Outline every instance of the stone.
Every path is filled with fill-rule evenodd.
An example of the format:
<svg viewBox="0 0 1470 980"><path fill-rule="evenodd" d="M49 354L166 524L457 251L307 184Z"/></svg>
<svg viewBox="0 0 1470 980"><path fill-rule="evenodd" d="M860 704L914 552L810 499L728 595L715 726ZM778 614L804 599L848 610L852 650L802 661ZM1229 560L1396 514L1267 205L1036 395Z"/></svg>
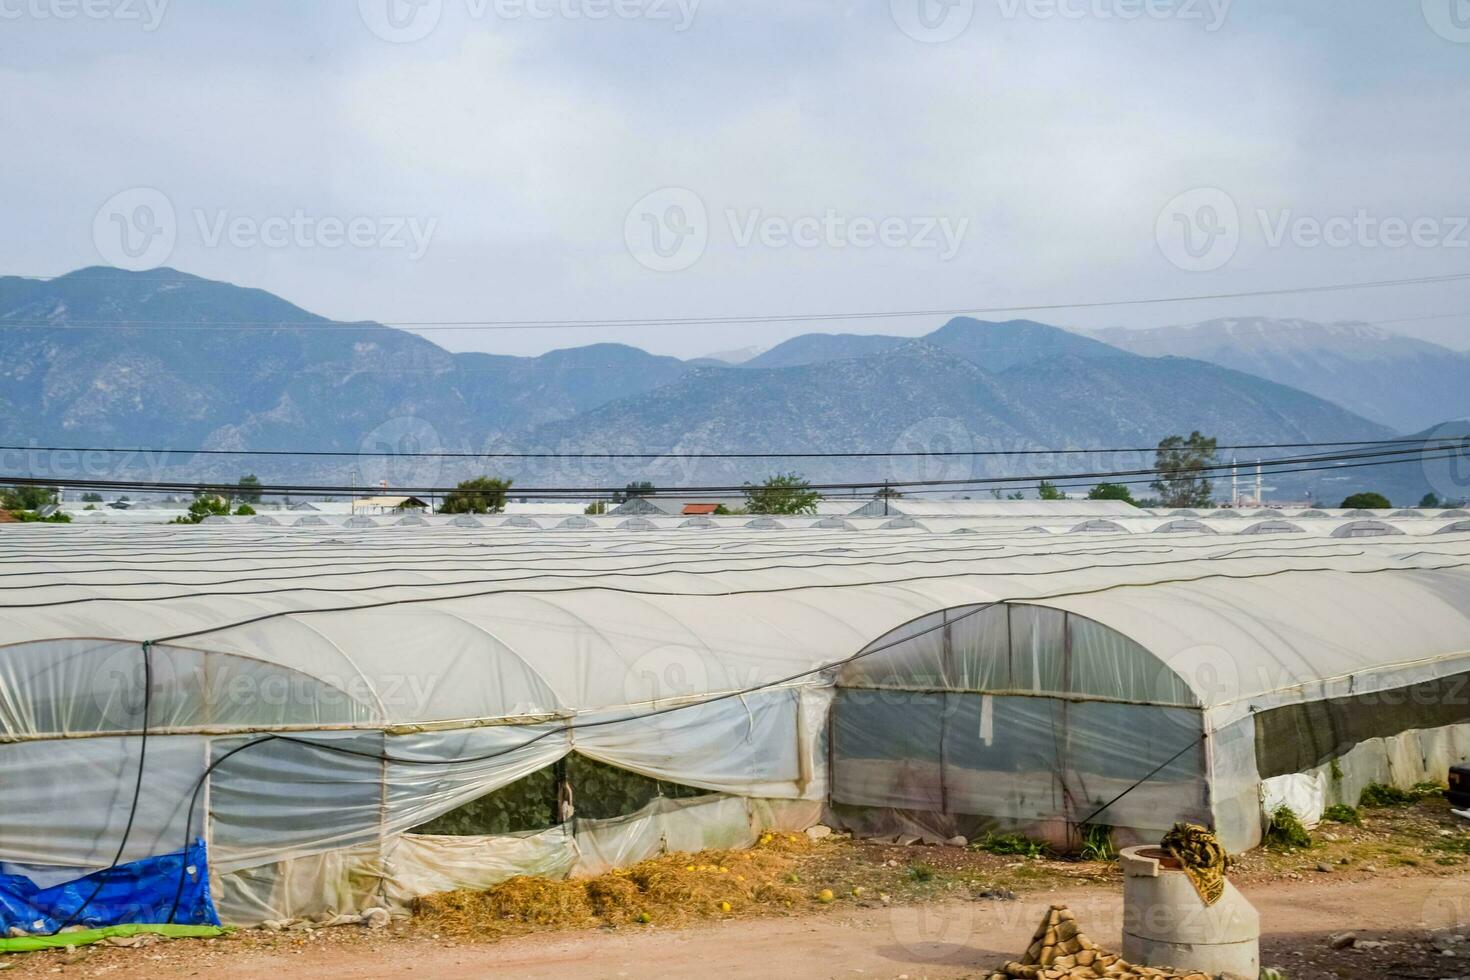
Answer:
<svg viewBox="0 0 1470 980"><path fill-rule="evenodd" d="M1000 887L995 887L986 889L977 894L979 899L987 899L1003 901L1012 901L1016 900L1016 894L1011 889Z"/></svg>
<svg viewBox="0 0 1470 980"><path fill-rule="evenodd" d="M806 829L805 834L810 840L815 841L823 839L830 836L832 832L831 828L827 826L818 824Z"/></svg>
<svg viewBox="0 0 1470 980"><path fill-rule="evenodd" d="M1329 944L1330 948L1337 950L1345 949L1353 947L1357 941L1357 937L1353 932L1340 933L1329 938Z"/></svg>
<svg viewBox="0 0 1470 980"><path fill-rule="evenodd" d="M361 917L362 921L368 928L376 930L388 927L391 918L389 913L386 909L378 907L364 909Z"/></svg>
<svg viewBox="0 0 1470 980"><path fill-rule="evenodd" d="M1331 873L1333 870L1332 866L1325 862L1320 862L1315 866L1315 870L1322 873Z"/></svg>
<svg viewBox="0 0 1470 980"><path fill-rule="evenodd" d="M964 847L968 846L968 839L961 835L957 835L946 840L945 844L949 846L958 847Z"/></svg>

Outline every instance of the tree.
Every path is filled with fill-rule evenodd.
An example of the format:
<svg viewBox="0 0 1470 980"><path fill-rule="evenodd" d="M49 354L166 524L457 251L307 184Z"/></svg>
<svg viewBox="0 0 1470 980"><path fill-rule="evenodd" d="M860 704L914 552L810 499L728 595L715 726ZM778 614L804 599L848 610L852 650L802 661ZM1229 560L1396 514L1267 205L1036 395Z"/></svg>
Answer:
<svg viewBox="0 0 1470 980"><path fill-rule="evenodd" d="M485 514L502 512L505 506L507 493L513 481L483 476L460 482L455 490L446 495L439 512L449 514Z"/></svg>
<svg viewBox="0 0 1470 980"><path fill-rule="evenodd" d="M103 498L101 494L94 492L87 492L82 495L81 500L85 503L98 503L103 502Z"/></svg>
<svg viewBox="0 0 1470 980"><path fill-rule="evenodd" d="M1038 486L1039 499L1046 501L1062 500L1066 498L1066 494L1052 483L1046 480L1041 480Z"/></svg>
<svg viewBox="0 0 1470 980"><path fill-rule="evenodd" d="M260 503L262 494L260 481L256 475L250 474L241 477L238 483L239 489L236 495L237 499L250 504Z"/></svg>
<svg viewBox="0 0 1470 980"><path fill-rule="evenodd" d="M1172 435L1160 441L1157 448L1155 467L1158 477L1149 485L1160 494L1161 506L1172 508L1207 507L1211 505L1212 483L1203 471L1217 462L1216 453L1217 439L1204 437L1199 431L1193 431L1188 438Z"/></svg>
<svg viewBox="0 0 1470 980"><path fill-rule="evenodd" d="M1123 484L1103 482L1096 485L1089 491L1087 499L1092 500L1112 500L1123 501L1135 506L1139 506L1132 497L1129 488Z"/></svg>
<svg viewBox="0 0 1470 980"><path fill-rule="evenodd" d="M606 513L609 504L605 501L595 501L587 506L584 510L584 514L589 515L600 515Z"/></svg>
<svg viewBox="0 0 1470 980"><path fill-rule="evenodd" d="M235 516L255 516L257 512L247 503L241 503L235 511Z"/></svg>
<svg viewBox="0 0 1470 980"><path fill-rule="evenodd" d="M0 509L16 511L36 511L43 507L56 502L56 492L51 488L27 485L19 485L11 487L0 487Z"/></svg>
<svg viewBox="0 0 1470 980"><path fill-rule="evenodd" d="M1436 493L1431 491L1425 494L1420 500L1417 506L1420 508L1435 509L1443 507L1444 503Z"/></svg>
<svg viewBox="0 0 1470 980"><path fill-rule="evenodd" d="M174 519L169 523L180 524L199 524L209 516L227 516L230 512L229 502L222 497L216 496L199 496L189 506L188 513Z"/></svg>
<svg viewBox="0 0 1470 980"><path fill-rule="evenodd" d="M656 491L654 484L647 480L628 483L624 491L614 492L612 500L617 505L635 497L645 497L653 495Z"/></svg>
<svg viewBox="0 0 1470 980"><path fill-rule="evenodd" d="M814 514L821 494L810 489L810 483L795 473L773 475L758 486L745 484L746 509L753 514Z"/></svg>
<svg viewBox="0 0 1470 980"><path fill-rule="evenodd" d="M1349 496L1342 501L1340 507L1344 509L1388 509L1393 506L1387 497L1375 492L1359 492Z"/></svg>

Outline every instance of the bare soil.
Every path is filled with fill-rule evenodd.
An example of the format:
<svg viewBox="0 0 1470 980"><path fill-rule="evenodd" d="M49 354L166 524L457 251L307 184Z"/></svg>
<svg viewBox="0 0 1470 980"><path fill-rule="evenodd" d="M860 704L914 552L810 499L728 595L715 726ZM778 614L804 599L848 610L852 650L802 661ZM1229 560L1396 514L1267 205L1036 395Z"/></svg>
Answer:
<svg viewBox="0 0 1470 980"><path fill-rule="evenodd" d="M216 940L163 942L139 948L96 947L0 957L0 971L8 977L67 975L132 980L227 975L238 978L405 976L428 978L488 975L533 978L662 976L952 978L980 976L1021 951L1048 905L1067 903L1090 938L1114 949L1120 945L1121 889L1116 863L1019 858L954 847L922 847L831 839L789 849L797 881L786 881L785 900L767 906L756 901L728 912L699 908L591 928L496 923L482 932L426 914L377 933L355 926L280 932L244 929ZM1262 963L1282 968L1290 978L1470 978L1470 826L1452 816L1443 801L1431 800L1413 806L1367 811L1363 827L1324 823L1309 849L1252 852L1232 872L1231 879L1263 913ZM1334 950L1333 939L1350 931L1355 943ZM822 889L833 892L832 902L818 900Z"/></svg>

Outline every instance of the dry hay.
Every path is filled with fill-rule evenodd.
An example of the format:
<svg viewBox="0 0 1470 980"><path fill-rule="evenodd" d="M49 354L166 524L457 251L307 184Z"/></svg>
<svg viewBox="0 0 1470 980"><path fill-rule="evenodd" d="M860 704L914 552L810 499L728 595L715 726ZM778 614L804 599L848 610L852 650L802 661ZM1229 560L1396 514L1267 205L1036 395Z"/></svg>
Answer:
<svg viewBox="0 0 1470 980"><path fill-rule="evenodd" d="M464 890L423 897L416 906L419 925L434 932L456 936L490 938L527 932L537 928L579 928L636 923L680 924L691 920L728 917L740 914L788 910L800 904L817 903L821 884L803 885L801 869L818 847L802 835L765 834L752 849L668 854L588 879L562 880L519 876L481 892Z"/></svg>

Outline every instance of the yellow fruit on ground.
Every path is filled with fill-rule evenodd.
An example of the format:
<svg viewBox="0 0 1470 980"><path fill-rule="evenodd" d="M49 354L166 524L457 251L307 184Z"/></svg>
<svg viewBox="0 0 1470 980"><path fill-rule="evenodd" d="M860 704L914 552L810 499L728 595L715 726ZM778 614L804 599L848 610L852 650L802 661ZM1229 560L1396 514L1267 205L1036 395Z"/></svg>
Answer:
<svg viewBox="0 0 1470 980"><path fill-rule="evenodd" d="M865 888L862 886L856 886L852 888L851 892L854 897L859 897L865 892Z"/></svg>
<svg viewBox="0 0 1470 980"><path fill-rule="evenodd" d="M835 899L835 894L829 889L822 889L817 896L818 900L823 903L832 903Z"/></svg>
<svg viewBox="0 0 1470 980"><path fill-rule="evenodd" d="M721 912L728 913L732 911L732 905L727 901L722 901L719 906Z"/></svg>

